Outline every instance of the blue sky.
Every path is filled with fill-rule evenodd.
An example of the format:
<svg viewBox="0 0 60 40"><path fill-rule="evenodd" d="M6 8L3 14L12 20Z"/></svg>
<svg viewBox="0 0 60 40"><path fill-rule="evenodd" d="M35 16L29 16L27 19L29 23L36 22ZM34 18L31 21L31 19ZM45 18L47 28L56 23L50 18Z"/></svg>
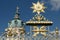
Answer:
<svg viewBox="0 0 60 40"><path fill-rule="evenodd" d="M22 19L24 23L25 22L31 19L31 18L36 14L32 12L33 10L29 8L32 6L32 2L36 3L38 0L0 0L0 34L5 31L3 30L8 27L8 22L12 20L14 17L16 10L16 6L18 5L20 9L19 12L20 10L20 15L21 21ZM50 30L54 30L55 27L58 27L60 30L60 1L58 0L40 0L40 1L45 3L45 6L48 8L45 9L45 13L40 13L47 18L49 20L53 21L53 25L51 27L50 25ZM25 27L27 27L26 30L29 30L27 26Z"/></svg>

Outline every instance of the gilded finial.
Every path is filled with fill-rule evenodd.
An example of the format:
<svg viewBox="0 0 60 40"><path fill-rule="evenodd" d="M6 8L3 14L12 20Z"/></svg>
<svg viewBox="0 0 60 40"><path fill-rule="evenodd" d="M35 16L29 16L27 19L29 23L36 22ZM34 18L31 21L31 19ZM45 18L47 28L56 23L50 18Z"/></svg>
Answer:
<svg viewBox="0 0 60 40"><path fill-rule="evenodd" d="M56 26L55 33L58 34L59 34L59 31L57 27Z"/></svg>

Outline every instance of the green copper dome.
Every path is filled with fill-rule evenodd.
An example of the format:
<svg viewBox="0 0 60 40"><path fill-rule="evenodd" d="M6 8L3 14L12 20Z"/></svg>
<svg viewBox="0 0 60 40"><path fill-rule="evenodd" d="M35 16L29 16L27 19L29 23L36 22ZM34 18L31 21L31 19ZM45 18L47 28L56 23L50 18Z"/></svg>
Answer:
<svg viewBox="0 0 60 40"><path fill-rule="evenodd" d="M19 18L19 11L18 13L19 7L17 5L16 12L16 13L14 17L14 20L10 21L8 24L9 27L22 27L23 25L22 19L21 21Z"/></svg>
<svg viewBox="0 0 60 40"><path fill-rule="evenodd" d="M22 21L17 19L18 20L12 20L10 24L10 27L22 27L23 25Z"/></svg>

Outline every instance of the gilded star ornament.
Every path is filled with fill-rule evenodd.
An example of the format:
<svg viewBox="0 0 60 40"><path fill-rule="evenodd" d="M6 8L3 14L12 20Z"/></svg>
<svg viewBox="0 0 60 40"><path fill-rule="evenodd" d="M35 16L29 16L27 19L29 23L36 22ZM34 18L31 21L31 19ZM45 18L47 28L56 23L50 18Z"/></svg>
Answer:
<svg viewBox="0 0 60 40"><path fill-rule="evenodd" d="M44 3L40 3L39 0L37 3L33 3L33 6L31 8L33 9L33 13L36 12L39 14L42 12L46 12L43 10L47 7L44 6Z"/></svg>

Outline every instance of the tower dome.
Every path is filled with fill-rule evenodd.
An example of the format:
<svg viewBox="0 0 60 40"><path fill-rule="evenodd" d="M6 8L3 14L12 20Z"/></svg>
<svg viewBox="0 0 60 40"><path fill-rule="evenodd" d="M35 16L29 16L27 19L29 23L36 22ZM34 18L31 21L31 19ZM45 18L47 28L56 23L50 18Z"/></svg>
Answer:
<svg viewBox="0 0 60 40"><path fill-rule="evenodd" d="M18 36L18 37L22 35L25 33L25 31L22 20L19 18L19 7L17 5L16 12L16 13L13 20L8 23L8 28L4 30L8 33L6 33L7 35L7 37L13 37L11 36L15 37ZM20 35L20 34L21 34L21 35Z"/></svg>
<svg viewBox="0 0 60 40"><path fill-rule="evenodd" d="M23 27L23 23L21 19L19 19L19 7L17 5L16 12L16 13L14 17L14 20L13 20L8 23L8 27Z"/></svg>

